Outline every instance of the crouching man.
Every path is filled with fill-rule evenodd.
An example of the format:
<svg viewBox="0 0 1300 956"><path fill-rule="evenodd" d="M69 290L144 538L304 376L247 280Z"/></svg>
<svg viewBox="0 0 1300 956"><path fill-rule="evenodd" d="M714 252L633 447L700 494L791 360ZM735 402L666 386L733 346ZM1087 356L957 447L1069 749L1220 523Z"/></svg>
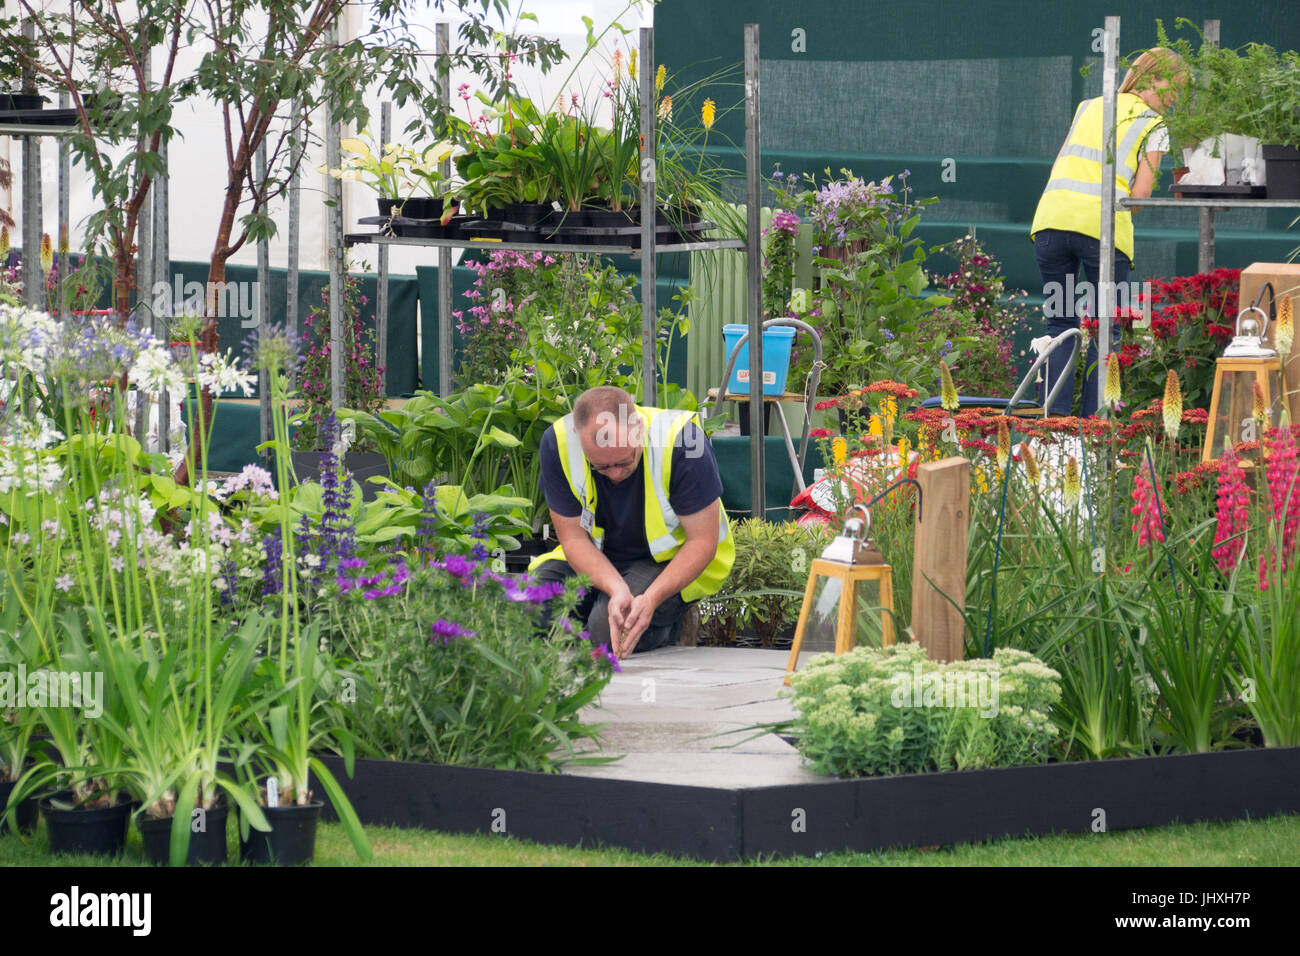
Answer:
<svg viewBox="0 0 1300 956"><path fill-rule="evenodd" d="M560 581L576 573L588 575L594 585L577 608L595 644L608 644L618 657L679 643L687 610L719 589L734 563L734 544L720 499L722 486L712 449L694 413L639 406L620 388L605 386L585 391L569 414L549 428L541 443L540 481L561 546L534 559L529 569L539 581Z"/></svg>

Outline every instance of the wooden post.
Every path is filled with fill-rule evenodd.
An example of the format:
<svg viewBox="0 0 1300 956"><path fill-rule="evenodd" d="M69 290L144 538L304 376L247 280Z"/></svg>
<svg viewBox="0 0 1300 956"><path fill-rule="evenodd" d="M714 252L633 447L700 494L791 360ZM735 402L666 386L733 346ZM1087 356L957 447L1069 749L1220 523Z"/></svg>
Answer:
<svg viewBox="0 0 1300 956"><path fill-rule="evenodd" d="M962 609L965 602L970 483L970 461L962 457L950 457L939 461L919 465L916 478L921 487L920 519L915 523L912 616L913 640L919 642L932 660L949 661L963 659L965 625Z"/></svg>

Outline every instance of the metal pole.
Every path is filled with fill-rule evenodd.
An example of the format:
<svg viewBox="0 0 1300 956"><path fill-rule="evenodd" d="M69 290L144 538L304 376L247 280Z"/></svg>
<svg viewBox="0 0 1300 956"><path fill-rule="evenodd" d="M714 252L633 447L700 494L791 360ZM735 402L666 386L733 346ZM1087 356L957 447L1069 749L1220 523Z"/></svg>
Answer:
<svg viewBox="0 0 1300 956"><path fill-rule="evenodd" d="M264 238L257 243L257 308L255 322L258 327L270 321L270 284L269 241ZM259 443L270 441L272 437L272 422L268 380L264 389L262 376L269 375L264 368L259 373ZM256 154L256 189L264 190L268 174L266 141L262 140Z"/></svg>
<svg viewBox="0 0 1300 956"><path fill-rule="evenodd" d="M1198 273L1205 274L1214 270L1215 234L1215 209L1208 207L1201 207L1198 212ZM1220 42L1220 21L1216 19L1207 19L1203 21L1202 30L1205 42L1212 47L1218 47Z"/></svg>
<svg viewBox="0 0 1300 956"><path fill-rule="evenodd" d="M1095 374L1100 389L1111 348L1111 326L1115 305L1114 268L1115 248L1115 165L1116 79L1115 75L1120 25L1120 17L1105 17L1102 126L1103 134L1103 150L1101 176L1101 214L1097 308L1099 321L1098 364ZM1100 401L1098 411L1102 411Z"/></svg>
<svg viewBox="0 0 1300 956"><path fill-rule="evenodd" d="M152 208L150 196L147 192L140 208L137 222L135 274L136 295L133 313L139 326L152 328L152 322L148 312L151 304L146 294L153 275L152 252ZM135 436L142 445L147 443L150 405L143 391L138 390L134 392L136 399ZM150 50L142 29L140 37L141 53L140 59L144 91L148 91L151 78L151 63ZM137 129L137 136L141 141L144 137L143 130Z"/></svg>
<svg viewBox="0 0 1300 956"><path fill-rule="evenodd" d="M300 215L301 197L299 168L305 147L305 134L300 128L300 101L294 100L291 109L291 154L292 174L289 186L288 211L286 298L286 327L297 330L299 320L298 287L300 232Z"/></svg>
<svg viewBox="0 0 1300 956"><path fill-rule="evenodd" d="M342 181L331 176L327 178L328 222L329 311L331 354L331 408L336 411L345 405L343 326L343 301L346 264L342 238L343 233L342 210ZM330 170L341 167L341 129L327 103L326 142L327 163ZM337 44L337 26L331 26L328 42L331 46Z"/></svg>
<svg viewBox="0 0 1300 956"><path fill-rule="evenodd" d="M153 332L155 337L168 342L172 338L168 319L175 314L176 295L180 290L173 289L170 284L169 213L168 139L165 135L160 141L158 155L164 171L155 179L153 186L153 280L156 288L167 288L168 306L166 316L154 315ZM161 390L158 397L158 450L165 454L169 449L170 415L170 398L166 390Z"/></svg>
<svg viewBox="0 0 1300 956"><path fill-rule="evenodd" d="M388 259L389 253L387 245L380 245L378 249L375 323L376 351L375 361L379 382L380 395L386 397L387 337L388 305ZM380 145L382 149L391 139L391 102L386 101L381 104Z"/></svg>
<svg viewBox="0 0 1300 956"><path fill-rule="evenodd" d="M640 251L643 379L642 386L642 403L651 406L657 405L657 261L655 253L656 143L656 108L654 82L656 67L654 59L654 28L642 27L639 32L640 58L640 169L641 247Z"/></svg>
<svg viewBox="0 0 1300 956"><path fill-rule="evenodd" d="M438 255L438 392L441 397L449 396L452 390L454 349L452 329L452 256L450 247L440 247ZM436 39L438 58L438 78L441 104L445 115L449 115L451 108L450 81L450 64L447 55L450 49L449 23L444 21L436 24ZM448 159L441 164L441 170L444 177L450 176L452 162Z"/></svg>
<svg viewBox="0 0 1300 956"><path fill-rule="evenodd" d="M24 304L31 308L41 308L43 303L45 278L40 272L39 253L41 237L40 140L36 136L28 135L23 138L22 149L23 174L22 215L22 254ZM21 84L23 92L36 93L34 77L30 70L23 69ZM23 36L30 41L35 41L35 25L29 20L23 23Z"/></svg>
<svg viewBox="0 0 1300 956"><path fill-rule="evenodd" d="M758 518L766 518L765 489L765 442L763 390L763 319L761 311L762 256L761 251L760 118L759 83L759 25L751 22L744 29L747 216L746 243L747 271L747 308L749 331L751 469L751 515Z"/></svg>
<svg viewBox="0 0 1300 956"><path fill-rule="evenodd" d="M69 253L68 249L70 220L69 202L70 164L70 150L67 137L60 137L58 144L58 226L59 230L58 263L60 286L59 314L61 319L66 320L68 315L67 298L69 263ZM60 108L67 109L70 105L70 96L64 91L59 98Z"/></svg>

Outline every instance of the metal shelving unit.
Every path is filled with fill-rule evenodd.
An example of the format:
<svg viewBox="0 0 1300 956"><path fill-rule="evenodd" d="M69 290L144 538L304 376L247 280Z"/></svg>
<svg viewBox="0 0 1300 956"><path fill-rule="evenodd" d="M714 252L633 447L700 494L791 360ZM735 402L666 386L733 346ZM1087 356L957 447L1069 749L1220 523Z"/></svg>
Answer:
<svg viewBox="0 0 1300 956"><path fill-rule="evenodd" d="M346 259L345 248L370 243L381 251L381 282L386 273L386 249L395 246L438 248L439 252L439 392L445 396L451 389L451 317L452 305L450 249L456 248L613 254L628 255L640 259L643 355L657 354L657 254L724 249L746 249L748 264L748 319L751 347L751 368L762 368L761 264L762 260L759 218L761 201L758 112L758 24L745 25L746 155L747 200L749 209L747 241L728 239L657 243L655 217L643 217L639 245L604 245L568 242L508 242L497 239L449 239L391 236L365 233L342 234L341 215L329 216L331 287L342 288ZM751 376L751 434L759 439L751 441L751 513L766 516L764 463L762 375ZM641 71L641 143L655 143L655 112L653 28L642 28L639 34ZM653 158L643 158L641 186L641 209L654 208L655 185ZM645 362L642 393L650 401L657 391L656 362ZM341 296L331 295L330 316L332 334L341 337L342 323ZM342 130L332 121L327 127L327 155L337 157ZM386 296L376 302L377 335L382 337L386 324ZM342 368L333 369L333 394L342 397ZM438 52L447 50L446 24L438 24ZM339 211L342 204L336 203L331 212ZM444 100L450 95L444 82Z"/></svg>

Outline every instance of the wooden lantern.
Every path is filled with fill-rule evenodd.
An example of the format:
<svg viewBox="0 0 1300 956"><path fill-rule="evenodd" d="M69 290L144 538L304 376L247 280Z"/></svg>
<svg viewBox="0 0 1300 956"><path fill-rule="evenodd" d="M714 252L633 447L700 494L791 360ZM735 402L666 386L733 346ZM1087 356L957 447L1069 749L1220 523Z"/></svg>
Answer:
<svg viewBox="0 0 1300 956"><path fill-rule="evenodd" d="M1258 440L1265 429L1279 425L1283 401L1282 366L1277 352L1262 342L1268 323L1267 315L1258 306L1250 306L1239 314L1234 338L1217 362L1202 461L1212 461L1221 458L1227 445ZM1256 394L1257 386L1261 397L1262 408L1257 407Z"/></svg>
<svg viewBox="0 0 1300 956"><path fill-rule="evenodd" d="M813 560L787 666L786 684L797 666L799 654L807 643L809 650L833 650L838 656L860 645L885 646L894 644L892 575L880 552L871 547L866 539L870 523L870 512L860 503L851 508L842 534L833 539L818 559Z"/></svg>

